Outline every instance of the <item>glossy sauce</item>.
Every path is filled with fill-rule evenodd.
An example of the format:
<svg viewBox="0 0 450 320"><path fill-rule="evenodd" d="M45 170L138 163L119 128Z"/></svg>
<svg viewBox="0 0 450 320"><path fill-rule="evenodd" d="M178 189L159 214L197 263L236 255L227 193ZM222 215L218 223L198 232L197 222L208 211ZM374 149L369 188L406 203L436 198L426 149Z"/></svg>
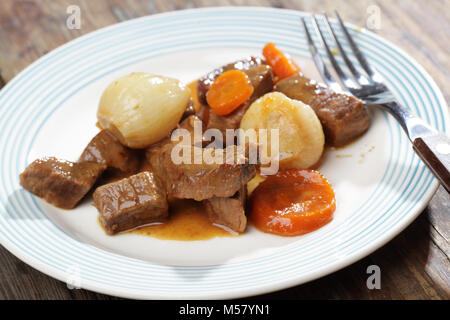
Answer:
<svg viewBox="0 0 450 320"><path fill-rule="evenodd" d="M202 203L189 200L177 200L169 202L170 216L169 220L163 223L146 226L130 231L133 233L144 235L166 240L178 240L187 241L212 239L210 238L218 237L235 236L235 235L219 227L212 224L209 220L205 209Z"/></svg>
<svg viewBox="0 0 450 320"><path fill-rule="evenodd" d="M194 107L197 112L200 110L203 105L199 100L198 96L197 85L198 79L195 80L187 84L187 86L191 91L191 97L193 104Z"/></svg>

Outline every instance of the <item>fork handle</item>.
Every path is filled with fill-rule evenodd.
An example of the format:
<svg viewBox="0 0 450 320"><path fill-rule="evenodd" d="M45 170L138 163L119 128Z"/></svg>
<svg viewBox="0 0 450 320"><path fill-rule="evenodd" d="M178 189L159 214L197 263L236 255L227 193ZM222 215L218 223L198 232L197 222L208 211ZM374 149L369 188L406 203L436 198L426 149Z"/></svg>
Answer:
<svg viewBox="0 0 450 320"><path fill-rule="evenodd" d="M444 134L437 131L398 103L396 101L378 105L393 115L400 124L412 142L414 150L437 178L449 194L450 192L450 138Z"/></svg>
<svg viewBox="0 0 450 320"><path fill-rule="evenodd" d="M450 138L440 132L436 134L427 136L416 137L413 142L413 147L415 151L433 173L439 180L445 189L450 193Z"/></svg>

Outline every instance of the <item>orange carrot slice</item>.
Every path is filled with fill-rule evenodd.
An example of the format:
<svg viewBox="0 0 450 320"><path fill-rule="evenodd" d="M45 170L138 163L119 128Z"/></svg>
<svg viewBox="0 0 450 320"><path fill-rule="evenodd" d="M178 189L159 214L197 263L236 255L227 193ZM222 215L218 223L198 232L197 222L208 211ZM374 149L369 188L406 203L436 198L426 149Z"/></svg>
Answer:
<svg viewBox="0 0 450 320"><path fill-rule="evenodd" d="M250 98L254 90L250 80L244 72L237 70L230 70L221 74L212 84L206 95L206 99L208 104L214 113L221 116L229 114Z"/></svg>
<svg viewBox="0 0 450 320"><path fill-rule="evenodd" d="M331 221L333 213L336 209L334 192L330 184L319 172L312 170L300 170L295 169L279 172L275 175L270 176L257 187L253 192L250 198L250 216L251 220L256 227L264 232L276 234L284 236L294 236L304 234L310 232L319 228Z"/></svg>
<svg viewBox="0 0 450 320"><path fill-rule="evenodd" d="M274 43L267 43L263 49L263 54L268 64L271 66L274 73L279 79L283 79L291 76L296 74L300 72L300 69L291 58L276 47Z"/></svg>

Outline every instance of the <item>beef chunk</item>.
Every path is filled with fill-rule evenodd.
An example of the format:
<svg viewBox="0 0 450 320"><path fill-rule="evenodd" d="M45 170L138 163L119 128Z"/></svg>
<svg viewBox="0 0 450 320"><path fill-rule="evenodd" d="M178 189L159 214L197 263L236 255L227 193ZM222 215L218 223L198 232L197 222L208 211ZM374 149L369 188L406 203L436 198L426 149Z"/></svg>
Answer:
<svg viewBox="0 0 450 320"><path fill-rule="evenodd" d="M240 233L244 232L247 224L247 218L245 214L246 190L246 186L242 186L240 191L239 191L232 197L227 198L221 197L214 197L204 201L208 216L211 222L225 227Z"/></svg>
<svg viewBox="0 0 450 320"><path fill-rule="evenodd" d="M34 160L20 176L20 184L26 189L36 195L43 198L48 202L58 207L66 209L74 208L78 203L92 187L97 179L106 168L106 165L92 162L76 163L57 159L53 157Z"/></svg>
<svg viewBox="0 0 450 320"><path fill-rule="evenodd" d="M240 127L240 123L244 115L246 110L251 104L244 103L244 105L238 108L231 113L225 116L221 116L217 115L213 112L212 112L210 108L206 106L203 108L207 109L208 115L207 129L218 129L222 134L223 140L217 142L225 144L226 142L226 129L236 129ZM201 110L205 112L207 110Z"/></svg>
<svg viewBox="0 0 450 320"><path fill-rule="evenodd" d="M192 160L189 164L182 163L176 165L171 158L171 153L175 144L169 142L160 146L152 148L147 151L147 157L152 169L164 182L169 196L182 199L193 199L199 201L213 197L228 197L232 196L245 184L255 176L256 172L256 165L247 163L249 162L238 150L235 146L230 146L225 149L216 149L210 150L213 157L220 153L219 157L223 159L221 164L214 163L208 164L203 161L197 164ZM205 152L206 148L192 147L192 155L196 152Z"/></svg>
<svg viewBox="0 0 450 320"><path fill-rule="evenodd" d="M232 196L246 183L256 175L256 164L248 164L248 160L236 146L230 146L225 149L208 149L201 146L191 146L190 163L174 163L172 160L172 150L179 142L173 142L168 138L162 142L147 149L146 156L151 168L156 175L158 175L165 184L169 196L182 199L193 199L199 201L213 197L228 197ZM192 133L193 131L193 122L198 119L194 115L184 120L178 127L186 129ZM205 151L215 159L221 159L221 163L207 163L204 159ZM202 155L200 163L195 163L195 153Z"/></svg>
<svg viewBox="0 0 450 320"><path fill-rule="evenodd" d="M253 93L249 100L252 102L258 98L269 92L273 90L274 83L272 69L269 65L259 65L246 70L242 71L246 73L250 80L254 89Z"/></svg>
<svg viewBox="0 0 450 320"><path fill-rule="evenodd" d="M177 129L184 129L188 131L190 135L190 144L194 145L194 144L199 147L206 146L208 142L204 140L202 135L204 127L204 125L202 121L198 116L194 115L190 115L184 119L178 124ZM200 136L199 141L194 141L194 134L195 126L197 123ZM154 145L149 148L149 149L153 148L155 146L160 146L170 142L170 137L169 137Z"/></svg>
<svg viewBox="0 0 450 320"><path fill-rule="evenodd" d="M358 98L344 94L334 92L300 74L284 79L276 83L275 90L283 93L287 96L293 99L299 100L311 106L314 110L321 122L325 133L327 144L334 146L342 146L350 142L365 132L369 128L370 122L370 117L364 104Z"/></svg>
<svg viewBox="0 0 450 320"><path fill-rule="evenodd" d="M230 63L219 68L215 69L202 77L201 77L197 83L197 89L199 101L204 104L206 104L206 94L209 89L216 78L224 72L235 69L240 70L246 70L251 68L255 66L263 64L263 60L260 58L251 56L246 58Z"/></svg>
<svg viewBox="0 0 450 320"><path fill-rule="evenodd" d="M219 116L210 111L209 107L205 106L200 111L201 116L205 123L207 128L215 128L220 130L225 138L225 129L238 129L243 116L252 103L258 98L267 93L272 91L273 87L273 74L270 66L266 65L258 65L256 66L244 71L248 76L253 86L254 91L251 97L244 103L230 114L225 116Z"/></svg>
<svg viewBox="0 0 450 320"><path fill-rule="evenodd" d="M113 134L106 130L102 130L91 140L79 158L79 162L95 162L105 164L110 168L115 168L125 173L132 174L138 170L140 162L137 152L122 145L119 141Z"/></svg>
<svg viewBox="0 0 450 320"><path fill-rule="evenodd" d="M203 132L203 128L202 121L195 115L190 115L179 123L178 128L188 130L191 135L195 134L194 133L195 122L197 121L199 123L200 127L200 128Z"/></svg>
<svg viewBox="0 0 450 320"><path fill-rule="evenodd" d="M93 195L94 201L100 215L100 219L107 233L112 234L128 230L151 223L165 221L168 217L168 206L164 187L159 179L152 172L142 172L127 178L102 186L96 189Z"/></svg>
<svg viewBox="0 0 450 320"><path fill-rule="evenodd" d="M191 151L191 160L189 164L183 163L175 164L171 157L173 149L177 143L167 138L162 142L147 149L146 156L151 169L164 182L169 197L184 199L193 199L199 201L205 200L205 204L210 220L214 223L219 224L238 232L244 232L247 221L244 208L246 193L246 184L256 175L256 164L249 164L244 152L234 145L223 149L212 149L194 145L192 140L190 141ZM209 164L204 161L197 163L193 162L195 152L202 154L209 152L212 157L222 159L222 164L213 163ZM194 132L194 121L200 119L191 115L180 124L179 128L187 129L190 133Z"/></svg>

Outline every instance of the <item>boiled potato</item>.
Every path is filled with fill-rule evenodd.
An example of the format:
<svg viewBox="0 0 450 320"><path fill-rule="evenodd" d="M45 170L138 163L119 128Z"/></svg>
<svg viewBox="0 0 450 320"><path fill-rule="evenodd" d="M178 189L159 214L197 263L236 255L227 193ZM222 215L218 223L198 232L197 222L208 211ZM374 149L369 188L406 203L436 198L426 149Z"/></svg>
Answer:
<svg viewBox="0 0 450 320"><path fill-rule="evenodd" d="M190 89L181 84L177 79L144 73L132 73L111 83L105 90L100 100L97 116L100 126L113 132L122 143L131 148L144 148L163 139L176 127L182 116L190 99Z"/></svg>
<svg viewBox="0 0 450 320"><path fill-rule="evenodd" d="M240 125L242 130L253 129L270 129L278 129L279 139L279 147L278 153L280 158L279 165L280 169L288 169L292 168L301 169L309 168L318 162L323 152L324 146L324 133L320 122L315 113L311 107L299 101L288 98L284 94L277 92L273 92L265 95L254 102L245 113ZM267 143L266 148L270 157L270 149L275 155L277 150L272 150L271 139L267 138L265 142L258 134L258 142L261 144Z"/></svg>
<svg viewBox="0 0 450 320"><path fill-rule="evenodd" d="M259 173L257 172L254 178L250 180L247 184L247 193L249 197L258 186L260 184L264 181L265 181L267 177L263 176Z"/></svg>

